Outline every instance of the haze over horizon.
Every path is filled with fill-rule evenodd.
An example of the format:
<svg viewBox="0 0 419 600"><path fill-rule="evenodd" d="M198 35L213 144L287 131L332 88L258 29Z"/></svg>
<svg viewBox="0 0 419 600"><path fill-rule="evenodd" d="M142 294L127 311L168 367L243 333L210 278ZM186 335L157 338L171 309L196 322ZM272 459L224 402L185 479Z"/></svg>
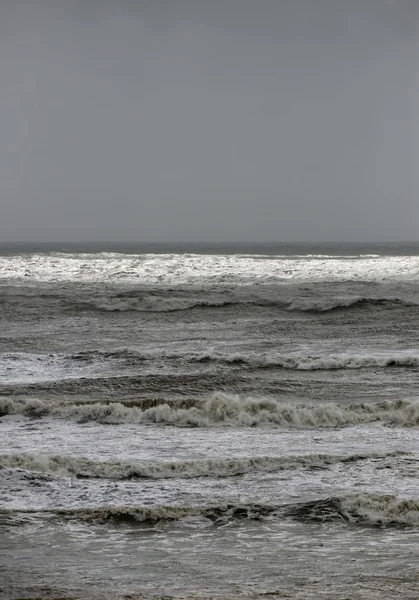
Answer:
<svg viewBox="0 0 419 600"><path fill-rule="evenodd" d="M418 240L419 210L418 148L419 80L416 67L419 61L419 2L415 0L223 0L141 0L108 0L53 2L46 0L3 0L0 7L0 242L75 242L79 241L144 242L390 242Z"/></svg>

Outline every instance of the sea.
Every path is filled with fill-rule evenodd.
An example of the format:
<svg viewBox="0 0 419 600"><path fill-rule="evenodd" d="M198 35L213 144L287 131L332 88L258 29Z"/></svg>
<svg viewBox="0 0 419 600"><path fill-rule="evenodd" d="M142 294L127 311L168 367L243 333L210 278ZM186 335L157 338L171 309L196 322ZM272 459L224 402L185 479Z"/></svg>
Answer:
<svg viewBox="0 0 419 600"><path fill-rule="evenodd" d="M419 599L419 244L57 244L0 244L0 598L5 599L156 600L197 599L390 600Z"/></svg>

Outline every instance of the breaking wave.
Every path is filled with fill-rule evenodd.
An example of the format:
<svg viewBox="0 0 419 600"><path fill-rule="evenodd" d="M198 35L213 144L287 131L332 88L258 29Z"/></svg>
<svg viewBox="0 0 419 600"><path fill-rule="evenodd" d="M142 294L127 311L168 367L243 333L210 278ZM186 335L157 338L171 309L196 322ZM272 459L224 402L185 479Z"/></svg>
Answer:
<svg viewBox="0 0 419 600"><path fill-rule="evenodd" d="M376 307L385 307L392 308L396 306L405 307L418 306L418 303L411 299L403 299L396 297L371 297L355 296L287 299L276 295L257 295L253 293L237 295L233 294L210 296L186 296L145 294L135 295L131 292L114 296L101 297L86 299L77 303L72 302L70 306L76 309L110 312L168 312L183 311L198 308L220 308L228 306L247 306L274 307L288 311L322 313L337 310Z"/></svg>
<svg viewBox="0 0 419 600"><path fill-rule="evenodd" d="M161 523L177 522L181 524L220 525L235 521L291 518L302 522L328 522L339 521L344 524L356 524L366 526L395 526L419 528L419 499L400 499L394 496L375 494L355 494L349 496L329 498L307 502L279 506L256 504L226 504L214 506L108 506L93 508L26 510L1 510L0 521L5 521L17 514L50 515L72 520L80 520L99 523L110 522L140 524L152 526Z"/></svg>
<svg viewBox="0 0 419 600"><path fill-rule="evenodd" d="M419 355L403 353L390 355L386 354L368 355L362 354L358 355L342 354L316 356L296 354L283 355L273 352L244 354L234 353L227 355L215 352L191 355L186 355L190 362L214 362L245 365L254 368L278 368L303 371L374 368L397 367L419 367Z"/></svg>
<svg viewBox="0 0 419 600"><path fill-rule="evenodd" d="M33 418L52 417L74 419L80 422L93 421L110 424L127 423L157 424L164 425L197 427L220 426L269 426L298 428L341 427L377 422L400 427L419 426L419 402L406 400L388 401L347 405L331 404L295 404L283 403L274 399L241 398L222 393L216 393L207 402L195 401L193 406L181 409L174 404L163 403L144 409L132 402L125 404L118 402L86 403L54 402L35 399L0 398L0 416L15 414L22 414Z"/></svg>
<svg viewBox="0 0 419 600"><path fill-rule="evenodd" d="M70 359L82 362L92 362L97 359L104 360L119 360L128 365L133 365L158 359L167 360L181 360L187 363L216 363L230 365L240 365L258 369L275 368L305 371L397 367L419 367L419 354L404 352L390 354L386 353L373 355L363 354L349 354L305 355L297 353L285 354L274 352L224 353L215 351L211 352L192 352L156 350L143 351L127 348L121 348L110 351L103 351L95 350L82 352L69 356Z"/></svg>
<svg viewBox="0 0 419 600"><path fill-rule="evenodd" d="M85 458L58 455L10 454L0 455L0 468L20 469L50 474L69 475L81 478L94 478L121 479L143 478L154 479L212 477L218 478L235 476L258 472L269 472L302 468L324 468L339 463L349 463L366 460L375 460L404 455L404 452L392 452L384 454L359 454L346 456L318 454L295 456L216 459L165 462L149 461L139 461L123 462L119 461L105 462L95 461Z"/></svg>
<svg viewBox="0 0 419 600"><path fill-rule="evenodd" d="M79 307L93 310L109 312L127 312L131 311L146 312L169 312L182 311L200 307L220 307L240 303L227 300L202 299L196 298L157 297L152 295L140 297L122 297L118 296L98 299L94 299L79 304Z"/></svg>
<svg viewBox="0 0 419 600"><path fill-rule="evenodd" d="M323 501L316 501L293 506L286 512L289 516L306 521L320 521L325 522L338 519L350 523L371 526L398 526L419 527L419 499L400 499L392 495L370 494L355 494L345 497L329 498Z"/></svg>
<svg viewBox="0 0 419 600"><path fill-rule="evenodd" d="M185 369L193 369L197 385L201 385L209 372L217 371L217 378L222 377L222 373L241 370L242 374L251 370L324 371L401 368L419 368L419 353L416 349L400 351L365 350L363 353L356 350L342 353L324 352L317 354L294 352L285 353L272 350L266 352L244 351L228 352L215 350L207 351L186 351L182 349L140 349L123 347L110 350L93 349L66 355L60 354L0 353L0 377L2 381L0 394L35 394L37 387L46 387L51 390L60 388L86 391L89 387L106 388L125 386L126 390L132 383L137 388L147 387L147 381L140 376L146 371L149 376L153 374L161 379L171 370L171 374L189 373ZM198 375L197 370L201 371L203 366L206 370ZM161 369L163 363L167 370ZM132 380L137 377L136 383Z"/></svg>
<svg viewBox="0 0 419 600"><path fill-rule="evenodd" d="M382 307L394 308L395 306L408 307L419 305L412 300L402 299L395 297L382 298L366 297L359 297L323 298L317 298L310 299L302 298L291 301L287 306L287 310L307 312L328 312L341 309L355 308Z"/></svg>

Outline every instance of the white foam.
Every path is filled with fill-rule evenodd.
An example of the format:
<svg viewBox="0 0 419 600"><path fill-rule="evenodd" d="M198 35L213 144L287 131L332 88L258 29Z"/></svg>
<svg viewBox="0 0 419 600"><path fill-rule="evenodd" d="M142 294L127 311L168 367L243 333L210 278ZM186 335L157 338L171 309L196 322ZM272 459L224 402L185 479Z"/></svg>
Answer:
<svg viewBox="0 0 419 600"><path fill-rule="evenodd" d="M49 253L45 254L5 255L0 257L0 278L7 281L21 282L27 285L30 281L45 282L62 281L85 282L116 282L176 285L202 283L214 285L248 282L252 284L262 281L272 283L294 280L313 281L388 281L392 280L417 281L419 269L419 256L368 256L351 258L335 256L326 258L320 257L293 256L270 258L235 255L159 254L144 254L140 255L107 253L94 254Z"/></svg>
<svg viewBox="0 0 419 600"><path fill-rule="evenodd" d="M417 367L419 363L419 355L416 350L398 352L377 352L373 354L362 353L340 353L336 354L324 353L320 355L308 355L295 352L288 354L274 352L254 353L256 352L244 353L239 352L228 354L217 352L211 352L199 354L195 353L185 354L185 358L192 362L214 361L228 363L243 363L255 368L279 368L305 371L351 369L395 367Z"/></svg>
<svg viewBox="0 0 419 600"><path fill-rule="evenodd" d="M333 403L324 404L293 404L283 403L274 399L242 398L221 393L215 393L208 401L189 408L177 408L164 403L144 410L135 406L126 406L118 402L108 403L79 404L52 402L36 399L0 398L0 414L21 414L38 418L48 416L86 421L94 421L111 424L126 423L152 423L165 425L202 427L215 426L270 426L300 428L327 427L345 427L358 424L377 422L404 427L419 426L419 401L390 401L349 405L341 405Z"/></svg>
<svg viewBox="0 0 419 600"><path fill-rule="evenodd" d="M394 296L342 296L338 297L312 298L297 298L288 302L287 309L291 311L314 312L325 312L337 309L342 309L360 306L377 306L389 304L396 305L413 306L417 306L418 302L411 297L401 298Z"/></svg>
<svg viewBox="0 0 419 600"><path fill-rule="evenodd" d="M121 347L111 351L91 350L70 355L52 354L0 353L0 381L3 385L26 384L69 380L92 379L113 374L120 376L132 372L132 368L146 362L161 361L180 361L184 363L209 363L229 365L242 365L254 369L283 369L299 371L334 370L350 370L372 368L390 368L399 367L410 368L419 366L419 354L416 349L399 351L367 350L360 352L355 350L342 353L331 352L329 348L325 348L317 354L303 353L299 351L284 353L275 351L263 352L221 352L216 350L203 352L196 351L168 350L158 348L146 350L126 347Z"/></svg>
<svg viewBox="0 0 419 600"><path fill-rule="evenodd" d="M400 499L391 495L367 494L360 494L347 497L341 499L341 508L343 513L347 516L350 521L356 521L365 523L369 525L401 525L415 527L419 526L419 499Z"/></svg>

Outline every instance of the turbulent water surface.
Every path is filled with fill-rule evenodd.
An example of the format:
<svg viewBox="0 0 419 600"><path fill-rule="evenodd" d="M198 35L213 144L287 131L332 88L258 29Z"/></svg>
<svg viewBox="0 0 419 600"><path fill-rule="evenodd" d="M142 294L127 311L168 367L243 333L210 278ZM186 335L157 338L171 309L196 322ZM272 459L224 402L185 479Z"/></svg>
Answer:
<svg viewBox="0 0 419 600"><path fill-rule="evenodd" d="M0 246L0 596L6 598L180 598L413 599L419 598L419 401L418 394L419 342L419 247L414 245L372 246L133 246L103 245L34 247Z"/></svg>

